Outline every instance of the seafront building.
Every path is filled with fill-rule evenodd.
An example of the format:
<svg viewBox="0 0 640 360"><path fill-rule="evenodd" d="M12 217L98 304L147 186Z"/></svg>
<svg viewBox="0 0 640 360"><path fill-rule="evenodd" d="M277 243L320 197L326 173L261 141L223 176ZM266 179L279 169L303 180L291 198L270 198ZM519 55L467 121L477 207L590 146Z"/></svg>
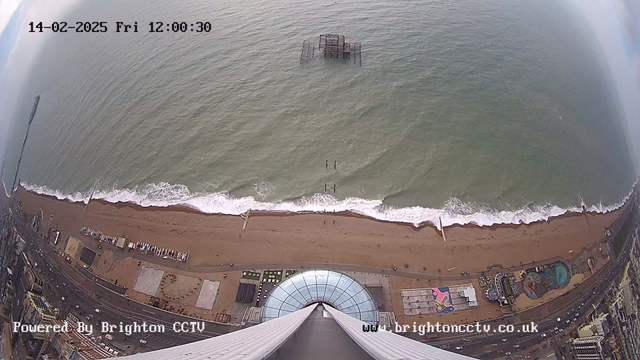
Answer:
<svg viewBox="0 0 640 360"><path fill-rule="evenodd" d="M638 319L638 305L637 300L640 295L640 283L638 278L637 267L639 252L635 245L629 263L625 268L622 279L615 289L613 294L611 295L612 301L609 306L613 326L616 349L616 351L627 358L640 358L640 319ZM634 243L637 243L637 233L634 238Z"/></svg>
<svg viewBox="0 0 640 360"><path fill-rule="evenodd" d="M573 355L576 360L604 360L604 355L603 351L602 344L604 337L600 336L593 336L577 339L572 342L572 349Z"/></svg>
<svg viewBox="0 0 640 360"><path fill-rule="evenodd" d="M298 274L283 282L271 292L262 310L262 323L221 336L181 346L128 356L131 360L194 359L270 359L274 360L323 359L435 359L441 360L472 358L444 350L409 339L378 327L378 313L374 300L365 288L347 275L325 270L314 270Z"/></svg>
<svg viewBox="0 0 640 360"><path fill-rule="evenodd" d="M45 353L49 345L52 334L48 332L42 332L32 331L24 332L20 331L13 334L17 342L13 350L14 358L21 359L32 358L36 358ZM19 322L26 325L42 325L53 324L56 319L53 309L46 299L39 295L28 292L24 300L23 309Z"/></svg>
<svg viewBox="0 0 640 360"><path fill-rule="evenodd" d="M117 351L111 347L104 344L100 345L102 338L98 341L97 337L88 334L84 334L78 331L76 326L78 319L73 316L68 316L65 321L70 325L67 331L53 333L50 340L49 354L51 359L72 360L92 360L109 358L118 355ZM59 325L65 324L58 319L55 323Z"/></svg>
<svg viewBox="0 0 640 360"><path fill-rule="evenodd" d="M604 313L598 316L588 324L584 326L578 330L579 337L582 338L594 336L601 336L606 337L610 332L608 323L607 318L608 314Z"/></svg>

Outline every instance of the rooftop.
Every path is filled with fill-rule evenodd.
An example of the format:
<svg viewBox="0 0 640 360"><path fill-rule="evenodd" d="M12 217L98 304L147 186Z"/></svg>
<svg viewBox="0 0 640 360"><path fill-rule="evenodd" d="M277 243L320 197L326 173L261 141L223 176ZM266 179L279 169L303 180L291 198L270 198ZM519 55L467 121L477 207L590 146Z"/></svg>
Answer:
<svg viewBox="0 0 640 360"><path fill-rule="evenodd" d="M359 283L354 279L344 274L328 270L310 270L289 277L271 292L264 305L262 313L262 322L268 321L288 314L314 303L326 303L348 315L371 324L378 324L378 312L377 307L370 293Z"/></svg>
<svg viewBox="0 0 640 360"><path fill-rule="evenodd" d="M102 359L114 357L114 354L110 352L86 336L78 332L74 329L73 331L64 332L60 333L61 340L68 343L74 347L82 358L87 359ZM64 324L60 321L56 321L60 325Z"/></svg>
<svg viewBox="0 0 640 360"><path fill-rule="evenodd" d="M55 315L51 312L49 304L40 296L30 292L28 294L29 299L33 302L33 303L38 310L45 315L51 316Z"/></svg>

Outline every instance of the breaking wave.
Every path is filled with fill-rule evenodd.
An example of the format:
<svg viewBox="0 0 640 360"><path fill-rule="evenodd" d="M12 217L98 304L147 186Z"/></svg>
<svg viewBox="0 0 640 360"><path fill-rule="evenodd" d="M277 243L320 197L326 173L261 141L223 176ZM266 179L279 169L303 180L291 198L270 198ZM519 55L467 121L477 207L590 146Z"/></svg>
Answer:
<svg viewBox="0 0 640 360"><path fill-rule="evenodd" d="M552 204L542 205L529 205L520 209L499 211L474 203L465 202L453 197L440 209L416 206L412 207L394 207L384 204L382 200L369 200L355 197L338 199L327 194L316 194L295 200L272 203L259 201L252 197L235 198L224 192L208 193L191 193L186 185L176 185L163 182L156 184L150 184L132 189L104 190L97 190L92 198L114 203L132 203L145 207L165 207L177 205L186 206L207 214L222 214L239 215L249 210L256 211L291 212L350 212L385 221L407 223L417 226L429 223L439 228L439 218L444 226L470 224L485 226L500 224L527 224L574 212L583 212L580 205L564 208ZM24 188L35 193L53 196L61 200L86 203L90 194L78 192L67 194L44 186L21 183ZM610 205L598 204L586 206L588 212L605 213L619 209L632 196L633 188L627 196L618 203Z"/></svg>

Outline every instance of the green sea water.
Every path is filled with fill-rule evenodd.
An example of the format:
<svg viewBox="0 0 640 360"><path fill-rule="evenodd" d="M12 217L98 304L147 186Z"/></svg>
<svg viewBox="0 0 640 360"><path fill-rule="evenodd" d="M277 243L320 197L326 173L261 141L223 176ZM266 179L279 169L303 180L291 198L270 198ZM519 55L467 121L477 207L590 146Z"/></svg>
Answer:
<svg viewBox="0 0 640 360"><path fill-rule="evenodd" d="M10 185L34 95L42 95L25 151L19 177L29 189L74 200L84 200L99 179L96 196L112 201L131 201L144 205L188 204L205 212L240 213L249 209L300 211L350 210L389 220L418 223L444 217L445 223L462 222L490 223L532 221L579 207L581 200L593 210L603 211L619 205L635 180L614 96L596 45L586 23L563 1L315 1L299 0L236 2L193 0L179 1L83 1L59 21L109 21L108 33L49 33L37 56L23 87L3 180ZM316 44L323 33L337 33L362 44L362 67L341 60L317 58L302 66L299 61L303 39ZM151 21L211 22L210 33L149 33ZM140 24L138 33L115 33L115 21Z"/></svg>

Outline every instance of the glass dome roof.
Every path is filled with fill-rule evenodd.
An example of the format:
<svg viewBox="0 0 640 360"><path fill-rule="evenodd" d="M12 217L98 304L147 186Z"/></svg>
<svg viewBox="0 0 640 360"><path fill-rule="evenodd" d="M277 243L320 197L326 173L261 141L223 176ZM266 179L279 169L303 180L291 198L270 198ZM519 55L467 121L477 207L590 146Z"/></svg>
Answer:
<svg viewBox="0 0 640 360"><path fill-rule="evenodd" d="M315 302L322 302L327 303L344 313L361 320L374 325L378 323L378 312L376 304L369 292L353 278L338 272L327 270L311 270L296 274L286 279L270 293L262 309L262 323L277 318L293 312Z"/></svg>

